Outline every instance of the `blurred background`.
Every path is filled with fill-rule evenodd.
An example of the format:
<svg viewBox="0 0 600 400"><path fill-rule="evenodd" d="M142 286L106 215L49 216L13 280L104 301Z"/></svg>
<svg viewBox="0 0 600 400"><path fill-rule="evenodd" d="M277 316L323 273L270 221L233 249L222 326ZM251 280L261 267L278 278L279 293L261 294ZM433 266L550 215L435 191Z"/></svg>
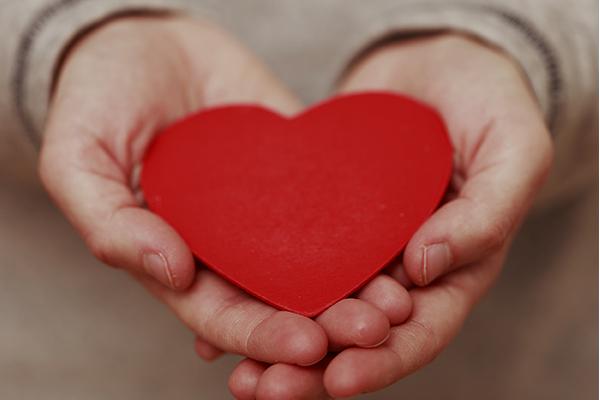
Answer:
<svg viewBox="0 0 600 400"><path fill-rule="evenodd" d="M82 241L50 201L39 184L35 172L36 154L28 143L19 141L10 127L0 126L0 400L98 400L231 399L226 385L229 374L239 357L226 356L209 365L195 355L192 335L170 312L123 272L101 265L89 254ZM517 238L500 279L471 315L458 337L432 364L384 391L359 399L434 399L457 400L471 399L584 400L598 398L598 175L588 185L530 214ZM286 79L301 75L311 60L318 66L331 58L330 52L299 53L285 42L282 63L297 53L292 66L274 65L287 72ZM294 90L313 92L307 85L320 86L324 77L310 75L298 79ZM245 0L238 16L240 25L255 26L256 20L247 17L253 4ZM596 139L582 144L580 148L595 146L595 171L598 171L597 135L597 130L588 136ZM270 19L269 8L253 11ZM264 38L274 36L269 29L263 29ZM306 40L314 40L313 33L306 31Z"/></svg>
<svg viewBox="0 0 600 400"><path fill-rule="evenodd" d="M160 304L121 272L101 265L89 255L82 242L44 194L35 177L33 152L24 145L10 142L12 135L2 135L0 158L0 399L13 400L28 399L64 400L71 399L155 400L162 399L228 399L227 378L238 357L227 356L211 365L195 357L192 335ZM592 399L598 396L598 190L596 176L595 183L550 209L536 211L530 216L518 237L499 282L474 312L453 344L427 368L382 392L361 398L368 399L544 399Z"/></svg>

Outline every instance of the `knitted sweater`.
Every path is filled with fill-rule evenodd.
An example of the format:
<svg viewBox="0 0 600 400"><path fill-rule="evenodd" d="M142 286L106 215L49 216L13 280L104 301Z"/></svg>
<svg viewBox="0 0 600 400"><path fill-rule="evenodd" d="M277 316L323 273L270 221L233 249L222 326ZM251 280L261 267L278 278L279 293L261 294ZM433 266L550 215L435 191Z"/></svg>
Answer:
<svg viewBox="0 0 600 400"><path fill-rule="evenodd" d="M595 176L597 155L598 118L598 44L597 27L598 3L592 0L563 1L559 0L357 0L252 0L234 1L212 0L0 0L0 108L0 169L14 170L19 163L33 162L36 153L29 150L29 157L23 157L25 147L35 149L39 144L47 111L49 90L56 65L62 51L81 30L104 19L123 12L150 10L170 10L196 14L215 21L232 32L267 62L277 75L305 101L312 102L327 96L337 78L356 54L384 36L396 33L449 29L469 33L502 49L518 62L530 81L556 143L556 163L547 191L554 198L575 193Z"/></svg>

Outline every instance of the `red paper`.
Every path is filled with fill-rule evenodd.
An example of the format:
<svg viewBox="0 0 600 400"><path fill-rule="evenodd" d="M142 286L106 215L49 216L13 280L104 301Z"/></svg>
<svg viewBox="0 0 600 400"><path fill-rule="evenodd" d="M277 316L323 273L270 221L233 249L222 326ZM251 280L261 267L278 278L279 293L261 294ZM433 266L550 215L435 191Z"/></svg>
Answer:
<svg viewBox="0 0 600 400"><path fill-rule="evenodd" d="M452 150L443 121L433 109L406 97L384 93L364 93L335 98L318 105L291 120L258 106L244 105L226 106L203 111L174 124L157 137L147 153L142 174L142 186L148 206L176 229L199 259L216 272L253 295L276 307L313 317L362 286L402 250L412 235L434 210L445 192L452 170Z"/></svg>

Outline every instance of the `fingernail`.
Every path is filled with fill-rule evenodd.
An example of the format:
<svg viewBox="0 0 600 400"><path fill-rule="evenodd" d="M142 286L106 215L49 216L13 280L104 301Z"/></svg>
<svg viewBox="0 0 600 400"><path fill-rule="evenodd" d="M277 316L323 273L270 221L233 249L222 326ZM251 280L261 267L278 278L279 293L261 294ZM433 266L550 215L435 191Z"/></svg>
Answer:
<svg viewBox="0 0 600 400"><path fill-rule="evenodd" d="M423 247L422 264L422 281L424 285L428 284L447 270L450 266L451 261L450 258L450 251L449 246L445 243L440 243L436 244L430 245Z"/></svg>
<svg viewBox="0 0 600 400"><path fill-rule="evenodd" d="M368 348L375 348L380 346L386 342L389 338L390 337L390 333L389 330L385 338L376 344L368 345L362 345L358 344L359 347Z"/></svg>
<svg viewBox="0 0 600 400"><path fill-rule="evenodd" d="M161 253L153 252L147 252L143 254L143 267L145 271L156 279L160 282L169 287L174 288L175 286L173 280L173 278L166 259Z"/></svg>

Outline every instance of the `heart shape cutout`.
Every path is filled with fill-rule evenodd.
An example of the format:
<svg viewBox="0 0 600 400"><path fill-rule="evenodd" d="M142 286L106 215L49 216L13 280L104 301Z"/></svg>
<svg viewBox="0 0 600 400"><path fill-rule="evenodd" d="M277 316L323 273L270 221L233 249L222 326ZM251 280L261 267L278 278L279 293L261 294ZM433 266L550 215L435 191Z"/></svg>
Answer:
<svg viewBox="0 0 600 400"><path fill-rule="evenodd" d="M409 98L384 92L370 92L337 97L320 104L293 118L286 118L261 107L250 105L225 106L202 111L170 126L157 136L145 155L141 184L149 208L176 229L198 259L228 280L273 306L312 317L358 289L401 252L410 238L438 205L448 184L452 168L452 150L444 123L434 109Z"/></svg>

